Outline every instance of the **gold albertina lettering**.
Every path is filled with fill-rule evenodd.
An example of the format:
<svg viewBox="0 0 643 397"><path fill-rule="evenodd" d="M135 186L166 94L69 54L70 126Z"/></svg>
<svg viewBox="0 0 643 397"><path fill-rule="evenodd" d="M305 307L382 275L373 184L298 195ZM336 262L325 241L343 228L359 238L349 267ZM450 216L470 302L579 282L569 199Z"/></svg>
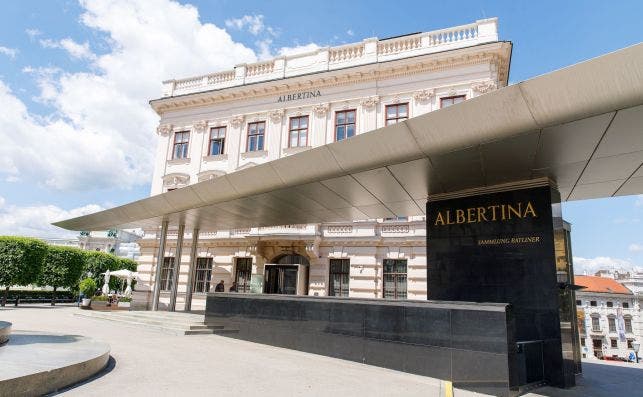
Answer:
<svg viewBox="0 0 643 397"><path fill-rule="evenodd" d="M452 209L437 212L433 226L439 226L458 224L464 224L499 221L503 222L515 219L537 218L538 216L532 202L527 202L507 203L492 205L485 207L481 206L464 208Z"/></svg>

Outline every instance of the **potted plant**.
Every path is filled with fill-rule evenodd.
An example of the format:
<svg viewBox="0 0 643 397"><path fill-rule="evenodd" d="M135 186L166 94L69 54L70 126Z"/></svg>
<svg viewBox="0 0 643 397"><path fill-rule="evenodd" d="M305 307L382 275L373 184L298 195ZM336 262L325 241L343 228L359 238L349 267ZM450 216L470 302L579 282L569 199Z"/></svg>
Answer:
<svg viewBox="0 0 643 397"><path fill-rule="evenodd" d="M118 301L118 307L121 308L130 308L132 299L129 297L120 297Z"/></svg>
<svg viewBox="0 0 643 397"><path fill-rule="evenodd" d="M97 295L99 296L95 296L92 298L93 308L95 310L107 310L108 303L109 299L108 296L104 295Z"/></svg>
<svg viewBox="0 0 643 397"><path fill-rule="evenodd" d="M82 300L82 307L88 308L91 304L91 298L95 292L97 287L95 281L91 278L84 278L79 284L79 291L83 294L84 298Z"/></svg>

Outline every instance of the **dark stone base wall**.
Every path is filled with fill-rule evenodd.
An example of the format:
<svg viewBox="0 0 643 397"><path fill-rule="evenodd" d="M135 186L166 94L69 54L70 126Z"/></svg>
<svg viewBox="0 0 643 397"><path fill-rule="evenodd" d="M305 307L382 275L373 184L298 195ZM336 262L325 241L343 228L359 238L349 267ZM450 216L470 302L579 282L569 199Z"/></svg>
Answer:
<svg viewBox="0 0 643 397"><path fill-rule="evenodd" d="M328 297L291 297L275 295L254 295L227 293L212 293L207 296L206 322L238 330L238 334L225 334L235 338L338 358L451 381L455 387L500 396L512 395L516 392L515 374L510 373L515 359L514 320L509 306L505 304L482 304L459 302L390 301L370 299L347 299Z"/></svg>

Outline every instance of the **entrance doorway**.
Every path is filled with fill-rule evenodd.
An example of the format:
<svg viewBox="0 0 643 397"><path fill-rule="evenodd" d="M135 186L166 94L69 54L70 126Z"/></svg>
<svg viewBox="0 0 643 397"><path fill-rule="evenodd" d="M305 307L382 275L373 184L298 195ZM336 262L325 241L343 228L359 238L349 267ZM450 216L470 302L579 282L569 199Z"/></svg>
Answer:
<svg viewBox="0 0 643 397"><path fill-rule="evenodd" d="M278 294L295 295L297 291L297 279L298 267L295 265L285 265L279 266L266 266L265 287L265 293L272 294Z"/></svg>
<svg viewBox="0 0 643 397"><path fill-rule="evenodd" d="M592 340L593 344L594 355L598 358L602 358L603 354L602 347L602 340L600 339L594 339Z"/></svg>
<svg viewBox="0 0 643 397"><path fill-rule="evenodd" d="M308 291L308 273L309 261L305 257L295 254L286 254L278 257L273 260L274 263L265 264L264 293L271 294L298 295L306 295Z"/></svg>

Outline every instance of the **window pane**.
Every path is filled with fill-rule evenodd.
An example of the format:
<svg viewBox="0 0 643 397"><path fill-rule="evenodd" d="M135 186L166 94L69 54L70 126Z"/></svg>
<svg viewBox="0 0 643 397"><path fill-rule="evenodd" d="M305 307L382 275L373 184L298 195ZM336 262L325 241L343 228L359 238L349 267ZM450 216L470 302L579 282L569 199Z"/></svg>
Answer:
<svg viewBox="0 0 643 397"><path fill-rule="evenodd" d="M344 112L338 112L337 115L337 124L344 124L345 122L346 117L346 113Z"/></svg>
<svg viewBox="0 0 643 397"><path fill-rule="evenodd" d="M252 134L256 133L257 128L257 124L253 123L249 124L249 133Z"/></svg>
<svg viewBox="0 0 643 397"><path fill-rule="evenodd" d="M293 129L298 128L299 122L298 123L298 118L294 118L294 117L290 119L290 128Z"/></svg>
<svg viewBox="0 0 643 397"><path fill-rule="evenodd" d="M387 118L392 118L396 117L397 111L396 106L387 106L386 111Z"/></svg>
<svg viewBox="0 0 643 397"><path fill-rule="evenodd" d="M351 124L346 126L346 137L351 137L355 135L355 126Z"/></svg>
<svg viewBox="0 0 643 397"><path fill-rule="evenodd" d="M263 122L259 123L258 124L258 128L257 126L258 133L263 134L265 130L265 123Z"/></svg>
<svg viewBox="0 0 643 397"><path fill-rule="evenodd" d="M257 150L263 150L264 144L264 137L263 135L259 135L258 137L257 146Z"/></svg>
<svg viewBox="0 0 643 397"><path fill-rule="evenodd" d="M354 111L350 111L348 112L347 113L347 123L355 123L356 117L356 112Z"/></svg>
<svg viewBox="0 0 643 397"><path fill-rule="evenodd" d="M300 128L307 128L308 124L308 117L302 117L300 121Z"/></svg>
<svg viewBox="0 0 643 397"><path fill-rule="evenodd" d="M336 140L341 140L345 139L345 127L343 126L339 126L337 127Z"/></svg>
<svg viewBox="0 0 643 397"><path fill-rule="evenodd" d="M398 117L408 117L408 106L405 104L401 105L399 105L398 110Z"/></svg>
<svg viewBox="0 0 643 397"><path fill-rule="evenodd" d="M291 131L290 136L290 141L289 145L290 147L294 147L298 146L298 136L297 131Z"/></svg>
<svg viewBox="0 0 643 397"><path fill-rule="evenodd" d="M249 136L248 151L256 151L256 136Z"/></svg>
<svg viewBox="0 0 643 397"><path fill-rule="evenodd" d="M305 130L300 131L300 141L299 145L302 146L306 146L307 144L307 134L308 130L307 129L303 129Z"/></svg>
<svg viewBox="0 0 643 397"><path fill-rule="evenodd" d="M406 299L407 295L407 278L406 274L402 275L397 275L397 294L396 299Z"/></svg>

